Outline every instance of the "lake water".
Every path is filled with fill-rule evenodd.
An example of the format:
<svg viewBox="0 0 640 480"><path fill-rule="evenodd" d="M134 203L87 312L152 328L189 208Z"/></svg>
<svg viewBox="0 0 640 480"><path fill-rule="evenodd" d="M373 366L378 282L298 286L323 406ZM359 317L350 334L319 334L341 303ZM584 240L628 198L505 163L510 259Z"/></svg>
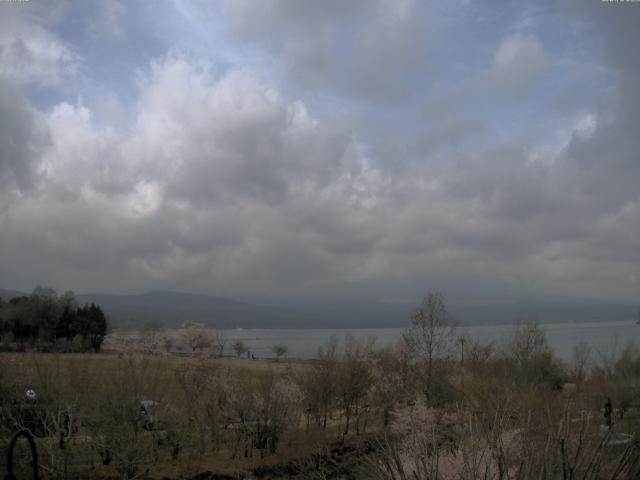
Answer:
<svg viewBox="0 0 640 480"><path fill-rule="evenodd" d="M260 358L273 357L271 347L278 342L288 346L288 357L297 358L317 358L318 347L326 344L333 334L343 343L346 334L351 334L358 338L377 337L376 346L381 347L395 343L400 337L404 329L400 328L373 328L371 329L238 329L221 331L227 340L225 354L231 354L231 345L234 340L241 339L248 345L255 356ZM543 324L539 325L546 333L549 343L559 357L570 361L573 348L577 343L583 341L589 344L597 355L596 350L608 355L614 351L620 353L630 339L640 343L640 326L633 321L614 321L606 322ZM459 331L467 333L470 337L483 343L491 343L495 346L501 345L513 330L514 325L488 325L460 327Z"/></svg>

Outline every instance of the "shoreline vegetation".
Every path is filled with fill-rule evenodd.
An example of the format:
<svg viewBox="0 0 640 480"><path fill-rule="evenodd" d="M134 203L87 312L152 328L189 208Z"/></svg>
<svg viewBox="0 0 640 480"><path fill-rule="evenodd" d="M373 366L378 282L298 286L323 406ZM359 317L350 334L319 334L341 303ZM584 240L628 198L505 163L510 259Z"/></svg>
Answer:
<svg viewBox="0 0 640 480"><path fill-rule="evenodd" d="M314 360L289 359L286 344L273 344L274 359L254 359L249 342L230 342L221 333L197 323L187 322L170 339L151 328L135 336L113 333L96 347L77 331L71 341L84 349L40 348L46 335L40 333L19 352L0 353L0 448L4 451L14 432L26 428L36 436L42 478L199 479L326 479L423 480L616 478L621 480L640 477L640 348L631 340L621 352L604 355L583 342L575 346L571 361L560 361L550 348L543 330L532 320L520 323L502 344L483 344L459 334L450 321L443 296L430 292L408 320L405 333L397 344L379 349L374 338L333 338L320 348ZM59 312L46 318L51 332L63 332L63 325L82 325L83 307L61 308L60 297L38 293L38 302L25 300L1 308L4 331L17 325L17 306L37 319L44 312ZM18 445L18 458L28 458L25 445ZM59 320L74 311L76 323ZM27 460L16 468L29 469ZM6 473L4 454L0 470ZM222 357L225 349L235 355Z"/></svg>

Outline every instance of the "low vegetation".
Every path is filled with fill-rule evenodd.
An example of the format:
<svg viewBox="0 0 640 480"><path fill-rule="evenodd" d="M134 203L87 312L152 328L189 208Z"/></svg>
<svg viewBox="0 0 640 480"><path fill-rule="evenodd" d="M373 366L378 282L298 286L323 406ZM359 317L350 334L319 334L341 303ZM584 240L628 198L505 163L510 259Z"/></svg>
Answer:
<svg viewBox="0 0 640 480"><path fill-rule="evenodd" d="M26 428L37 436L41 473L44 478L280 478L319 479L340 478L392 480L551 479L640 479L640 349L631 342L618 356L593 355L587 346L579 345L570 364L556 359L536 321L521 321L502 345L484 345L458 335L450 322L441 295L428 295L411 318L405 335L394 347L377 348L375 338L332 338L311 361L284 360L286 345L273 345L278 361L258 361L245 357L249 345L231 345L238 358L220 358L220 339L211 329L187 322L167 349L165 338L149 331L134 343L127 337L112 336L108 354L3 353L0 357L0 442L4 448L15 430ZM25 387L34 389L38 397L25 396Z"/></svg>

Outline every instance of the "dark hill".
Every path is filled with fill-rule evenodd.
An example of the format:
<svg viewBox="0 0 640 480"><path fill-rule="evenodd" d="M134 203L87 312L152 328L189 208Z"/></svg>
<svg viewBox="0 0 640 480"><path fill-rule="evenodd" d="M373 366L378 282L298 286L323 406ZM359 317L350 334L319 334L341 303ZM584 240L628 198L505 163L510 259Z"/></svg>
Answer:
<svg viewBox="0 0 640 480"><path fill-rule="evenodd" d="M135 295L82 294L77 296L79 303L96 303L104 309L114 326L125 323L136 325L153 322L169 327L175 327L188 320L206 324L220 328L280 328L304 326L304 318L297 314L272 307L259 306L225 298L168 291L156 291Z"/></svg>
<svg viewBox="0 0 640 480"><path fill-rule="evenodd" d="M6 302L8 302L11 298L23 296L28 295L27 293L21 292L20 291L1 289L0 287L0 298Z"/></svg>
<svg viewBox="0 0 640 480"><path fill-rule="evenodd" d="M406 327L409 323L409 315L416 305L372 302L304 301L291 300L268 306L226 298L169 291L153 291L147 293L132 295L82 294L76 296L79 303L95 303L100 305L114 326L129 324L135 328L149 322L169 327L175 327L189 320L221 328L355 328ZM495 304L471 304L453 300L447 303L449 310L456 322L462 325L495 324L511 323L520 318L535 318L542 323L632 320L637 318L638 305L634 303L566 297L538 297L522 296L507 303ZM0 289L0 298L6 300L26 293Z"/></svg>

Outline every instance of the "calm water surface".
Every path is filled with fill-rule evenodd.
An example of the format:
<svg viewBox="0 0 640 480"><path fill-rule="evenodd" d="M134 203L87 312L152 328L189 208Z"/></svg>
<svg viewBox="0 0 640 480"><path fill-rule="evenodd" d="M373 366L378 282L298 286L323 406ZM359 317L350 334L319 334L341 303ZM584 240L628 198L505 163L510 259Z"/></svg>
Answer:
<svg viewBox="0 0 640 480"><path fill-rule="evenodd" d="M376 346L380 347L392 344L398 340L404 330L403 328L373 328L369 329L238 329L222 331L227 340L225 353L231 354L231 343L239 338L249 345L252 353L257 357L273 357L271 347L276 343L282 343L288 346L288 356L298 358L312 358L317 356L318 346L325 345L333 334L343 343L345 335L349 333L359 338L376 337ZM548 341L558 356L566 360L570 359L574 345L583 340L604 354L609 354L615 350L619 353L630 339L640 343L640 326L633 321L616 321L614 322L602 322L547 324L539 325L546 333ZM480 326L460 327L460 331L464 331L473 338L483 343L491 343L495 346L501 345L513 330L513 325L488 325Z"/></svg>

